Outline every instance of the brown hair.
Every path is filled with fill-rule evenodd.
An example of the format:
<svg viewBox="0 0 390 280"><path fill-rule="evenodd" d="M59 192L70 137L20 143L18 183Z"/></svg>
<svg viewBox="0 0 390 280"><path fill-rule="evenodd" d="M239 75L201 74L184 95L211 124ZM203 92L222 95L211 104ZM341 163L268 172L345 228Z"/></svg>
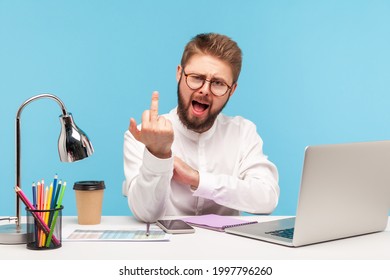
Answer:
<svg viewBox="0 0 390 280"><path fill-rule="evenodd" d="M187 63L192 56L196 54L205 54L213 56L229 64L232 70L233 75L234 83L237 82L241 70L242 58L242 53L236 42L230 38L224 35L213 33L203 33L195 36L186 46L183 53L181 61L181 66L184 68Z"/></svg>

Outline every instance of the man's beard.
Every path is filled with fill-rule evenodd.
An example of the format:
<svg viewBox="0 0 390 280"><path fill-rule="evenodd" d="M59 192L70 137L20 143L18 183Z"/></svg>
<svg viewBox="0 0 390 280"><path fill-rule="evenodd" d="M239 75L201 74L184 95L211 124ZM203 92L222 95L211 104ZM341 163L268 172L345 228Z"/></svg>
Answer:
<svg viewBox="0 0 390 280"><path fill-rule="evenodd" d="M188 111L191 106L191 102L187 104L185 104L181 94L179 84L180 86L181 78L178 84L177 92L178 98L178 107L177 111L179 118L184 126L188 129L193 131L199 133L205 132L211 128L220 112L222 111L228 102L230 95L223 106L219 110L215 112L211 112L211 107L208 116L205 120L201 120L195 117L191 119L188 116Z"/></svg>

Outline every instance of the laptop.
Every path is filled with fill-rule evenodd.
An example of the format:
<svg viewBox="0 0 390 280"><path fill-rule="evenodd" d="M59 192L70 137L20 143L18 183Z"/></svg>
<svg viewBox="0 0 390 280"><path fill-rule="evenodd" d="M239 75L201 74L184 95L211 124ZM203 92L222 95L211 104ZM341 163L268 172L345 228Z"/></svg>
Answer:
<svg viewBox="0 0 390 280"><path fill-rule="evenodd" d="M296 247L355 236L382 231L386 229L390 205L390 141L374 141L370 142L351 143L308 146L305 150L299 197L295 217L279 219L272 221L234 227L224 230L228 233L270 242L292 247Z"/></svg>

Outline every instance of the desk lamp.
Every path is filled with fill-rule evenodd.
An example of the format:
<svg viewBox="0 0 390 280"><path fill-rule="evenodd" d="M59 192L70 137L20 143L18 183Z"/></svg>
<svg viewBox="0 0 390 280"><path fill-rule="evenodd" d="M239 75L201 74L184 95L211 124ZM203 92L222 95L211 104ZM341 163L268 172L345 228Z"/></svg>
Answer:
<svg viewBox="0 0 390 280"><path fill-rule="evenodd" d="M93 154L94 150L86 134L74 123L72 114L67 111L64 104L57 96L50 94L40 94L27 99L19 108L16 115L16 181L15 185L21 187L21 144L20 119L22 111L26 105L38 99L47 98L51 99L57 102L61 108L62 112L62 115L60 115L61 131L58 141L58 149L60 160L63 162L74 162L85 158ZM15 221L17 224L8 224L0 226L0 244L22 244L27 242L26 224L21 224L20 204L20 200L16 194L16 217L11 217L0 219L2 220Z"/></svg>

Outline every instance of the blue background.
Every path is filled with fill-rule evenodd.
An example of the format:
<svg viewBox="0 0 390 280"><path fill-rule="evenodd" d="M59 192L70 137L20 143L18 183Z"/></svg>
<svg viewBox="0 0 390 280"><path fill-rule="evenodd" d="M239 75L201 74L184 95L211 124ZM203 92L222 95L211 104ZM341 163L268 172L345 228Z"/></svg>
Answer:
<svg viewBox="0 0 390 280"><path fill-rule="evenodd" d="M176 86L175 73L184 46L194 35L204 32L216 32L226 34L238 42L244 53L243 68L237 89L224 112L229 115L241 115L255 122L264 141L264 151L279 168L281 193L279 205L273 215L294 215L298 194L304 147L313 144L382 140L389 138L390 31L390 1L267 1L263 0L133 1L116 0L112 1L1 1L0 6L0 183L0 216L14 215L15 195L12 189L15 183L15 143L14 126L17 108L28 98L39 93L52 93L61 98L79 126L91 137L96 153L86 160L72 164L59 162L56 144L60 129L58 117L61 112L53 100L39 100L26 107L22 114L22 187L28 191L33 181L44 179L48 184L56 173L69 184L64 200L64 215L76 215L75 197L71 186L77 180L104 180L107 186L103 207L103 215L131 215L126 200L121 193L121 185L124 178L122 149L124 133L128 126L129 118L134 117L139 121L143 111L149 107L152 90L160 91L160 113L166 113L176 105Z"/></svg>

